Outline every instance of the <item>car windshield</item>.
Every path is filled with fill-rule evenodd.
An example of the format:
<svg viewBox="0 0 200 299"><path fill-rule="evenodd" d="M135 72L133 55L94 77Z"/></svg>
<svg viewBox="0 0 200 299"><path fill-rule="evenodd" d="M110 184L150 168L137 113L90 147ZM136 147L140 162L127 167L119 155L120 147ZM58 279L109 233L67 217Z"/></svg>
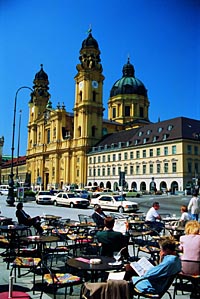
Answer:
<svg viewBox="0 0 200 299"><path fill-rule="evenodd" d="M126 199L122 196L116 196L113 198L117 201L126 201Z"/></svg>
<svg viewBox="0 0 200 299"><path fill-rule="evenodd" d="M51 195L49 191L43 191L45 192L40 192L39 195Z"/></svg>

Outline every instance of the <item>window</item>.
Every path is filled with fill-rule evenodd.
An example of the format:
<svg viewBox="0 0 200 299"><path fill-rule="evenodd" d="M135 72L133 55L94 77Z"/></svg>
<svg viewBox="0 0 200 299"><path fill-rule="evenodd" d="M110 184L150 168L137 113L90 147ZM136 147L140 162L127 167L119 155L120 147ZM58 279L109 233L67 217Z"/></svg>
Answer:
<svg viewBox="0 0 200 299"><path fill-rule="evenodd" d="M150 164L149 167L149 173L152 174L153 174L153 164Z"/></svg>
<svg viewBox="0 0 200 299"><path fill-rule="evenodd" d="M77 177L79 177L79 169L77 169Z"/></svg>
<svg viewBox="0 0 200 299"><path fill-rule="evenodd" d="M47 144L51 143L50 142L50 129L48 129L47 132Z"/></svg>
<svg viewBox="0 0 200 299"><path fill-rule="evenodd" d="M92 170L93 169L89 168L89 175L91 178L92 174Z"/></svg>
<svg viewBox="0 0 200 299"><path fill-rule="evenodd" d="M81 127L79 125L78 130L78 136L81 137Z"/></svg>
<svg viewBox="0 0 200 299"><path fill-rule="evenodd" d="M153 149L150 149L149 152L149 156L152 157L153 157Z"/></svg>
<svg viewBox="0 0 200 299"><path fill-rule="evenodd" d="M199 146L194 146L194 154L197 155L199 154L198 147Z"/></svg>
<svg viewBox="0 0 200 299"><path fill-rule="evenodd" d="M112 175L115 176L116 174L116 168L114 166L112 169Z"/></svg>
<svg viewBox="0 0 200 299"><path fill-rule="evenodd" d="M96 93L97 92L93 91L93 102L97 101L96 100Z"/></svg>
<svg viewBox="0 0 200 299"><path fill-rule="evenodd" d="M198 163L199 162L195 162L194 166L194 170L197 175L199 171L197 170L199 170Z"/></svg>
<svg viewBox="0 0 200 299"><path fill-rule="evenodd" d="M151 134L151 130L147 130L147 135L150 135Z"/></svg>
<svg viewBox="0 0 200 299"><path fill-rule="evenodd" d="M116 161L116 154L113 154L113 159L111 160Z"/></svg>
<svg viewBox="0 0 200 299"><path fill-rule="evenodd" d="M156 155L159 156L160 156L160 148L157 148L156 151Z"/></svg>
<svg viewBox="0 0 200 299"><path fill-rule="evenodd" d="M163 128L161 127L159 127L158 130L159 133L162 132Z"/></svg>
<svg viewBox="0 0 200 299"><path fill-rule="evenodd" d="M118 156L118 160L121 161L121 153L119 153Z"/></svg>
<svg viewBox="0 0 200 299"><path fill-rule="evenodd" d="M139 107L139 115L140 117L144 117L144 111L143 107Z"/></svg>
<svg viewBox="0 0 200 299"><path fill-rule="evenodd" d="M125 106L125 116L130 116L130 106Z"/></svg>
<svg viewBox="0 0 200 299"><path fill-rule="evenodd" d="M89 160L89 164L92 164L92 157L90 157Z"/></svg>
<svg viewBox="0 0 200 299"><path fill-rule="evenodd" d="M136 157L137 159L140 158L140 151L136 151Z"/></svg>
<svg viewBox="0 0 200 299"><path fill-rule="evenodd" d="M133 175L134 174L134 170L133 166L130 166L130 175Z"/></svg>
<svg viewBox="0 0 200 299"><path fill-rule="evenodd" d="M108 155L107 158L107 162L110 162L110 155Z"/></svg>
<svg viewBox="0 0 200 299"><path fill-rule="evenodd" d="M128 159L128 155L126 151L124 154L124 160L127 160Z"/></svg>
<svg viewBox="0 0 200 299"><path fill-rule="evenodd" d="M96 137L95 136L96 127L94 126L92 126L92 137Z"/></svg>
<svg viewBox="0 0 200 299"><path fill-rule="evenodd" d="M93 163L96 164L96 157L93 157Z"/></svg>
<svg viewBox="0 0 200 299"><path fill-rule="evenodd" d="M146 158L146 150L143 150L143 158Z"/></svg>
<svg viewBox="0 0 200 299"><path fill-rule="evenodd" d="M144 164L143 167L143 174L146 174L146 164Z"/></svg>
<svg viewBox="0 0 200 299"><path fill-rule="evenodd" d="M98 168L98 176L100 176L101 175L100 168Z"/></svg>
<svg viewBox="0 0 200 299"><path fill-rule="evenodd" d="M188 172L191 173L192 173L192 163L190 162L188 162Z"/></svg>
<svg viewBox="0 0 200 299"><path fill-rule="evenodd" d="M101 156L98 156L98 163L101 163Z"/></svg>
<svg viewBox="0 0 200 299"><path fill-rule="evenodd" d="M164 155L167 156L168 154L168 147L164 147Z"/></svg>
<svg viewBox="0 0 200 299"><path fill-rule="evenodd" d="M112 110L112 118L116 118L116 107L113 107Z"/></svg>
<svg viewBox="0 0 200 299"><path fill-rule="evenodd" d="M103 168L102 171L102 176L105 176L105 168Z"/></svg>
<svg viewBox="0 0 200 299"><path fill-rule="evenodd" d="M187 145L187 154L192 154L192 146L191 145Z"/></svg>
<svg viewBox="0 0 200 299"><path fill-rule="evenodd" d="M140 166L138 165L136 165L136 174L139 174L140 170Z"/></svg>
<svg viewBox="0 0 200 299"><path fill-rule="evenodd" d="M121 167L118 167L118 175L120 175L121 169Z"/></svg>
<svg viewBox="0 0 200 299"><path fill-rule="evenodd" d="M130 152L130 159L133 159L134 157L134 156L133 152Z"/></svg>
<svg viewBox="0 0 200 299"><path fill-rule="evenodd" d="M177 172L177 164L178 163L174 162L172 164L172 172L175 173Z"/></svg>
<svg viewBox="0 0 200 299"><path fill-rule="evenodd" d="M174 128L173 127L172 125L168 125L168 129L167 127L168 131L170 131Z"/></svg>
<svg viewBox="0 0 200 299"><path fill-rule="evenodd" d="M139 131L138 136L142 136L143 134L143 132L141 131Z"/></svg>
<svg viewBox="0 0 200 299"><path fill-rule="evenodd" d="M106 158L104 154L102 158L103 161L101 162L105 162Z"/></svg>
<svg viewBox="0 0 200 299"><path fill-rule="evenodd" d="M158 175L161 171L161 167L160 164L157 164L157 173Z"/></svg>
<svg viewBox="0 0 200 299"><path fill-rule="evenodd" d="M175 145L173 146L172 147L172 154L176 154L176 145Z"/></svg>
<svg viewBox="0 0 200 299"><path fill-rule="evenodd" d="M52 170L52 177L56 176L55 175L55 167L53 167Z"/></svg>
<svg viewBox="0 0 200 299"><path fill-rule="evenodd" d="M107 170L107 175L110 176L110 167L108 167Z"/></svg>
<svg viewBox="0 0 200 299"><path fill-rule="evenodd" d="M166 161L164 164L164 173L168 173L168 163Z"/></svg>

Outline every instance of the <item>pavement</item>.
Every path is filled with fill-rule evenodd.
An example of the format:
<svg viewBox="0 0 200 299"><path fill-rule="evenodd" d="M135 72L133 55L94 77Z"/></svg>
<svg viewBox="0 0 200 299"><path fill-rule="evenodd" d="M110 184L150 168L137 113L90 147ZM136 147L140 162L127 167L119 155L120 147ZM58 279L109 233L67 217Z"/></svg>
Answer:
<svg viewBox="0 0 200 299"><path fill-rule="evenodd" d="M25 292L33 299L39 299L40 297L41 292L36 290L34 295L32 290L33 284L33 276L30 272L30 274L24 276L20 278L17 278L17 281L13 283L13 290L16 291L20 291ZM4 292L9 290L9 285L10 269L7 269L7 264L3 261L3 257L1 255L0 258L0 292ZM80 299L80 286L76 286L75 285L74 290L72 295L67 294L67 299ZM175 298L178 299L186 299L190 298L190 294L185 292L183 295L181 291L179 291ZM51 299L53 298L53 294L48 294L48 288L43 294L42 299ZM59 289L57 295L56 299L64 299L64 289ZM171 286L169 290L173 299L173 286ZM167 299L169 298L168 294L163 295L163 299ZM40 276L36 277L36 285L40 280ZM2 251L4 250L0 249L0 253L4 252ZM1 294L0 297L1 299Z"/></svg>

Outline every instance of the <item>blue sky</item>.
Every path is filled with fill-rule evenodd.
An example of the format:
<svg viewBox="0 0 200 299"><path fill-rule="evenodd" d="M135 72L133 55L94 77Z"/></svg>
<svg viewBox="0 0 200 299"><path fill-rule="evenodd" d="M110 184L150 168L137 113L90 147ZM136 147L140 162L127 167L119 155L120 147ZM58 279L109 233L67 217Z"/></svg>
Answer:
<svg viewBox="0 0 200 299"><path fill-rule="evenodd" d="M128 57L135 68L135 76L142 81L147 89L150 102L149 117L152 122L183 116L200 120L200 0L103 0L99 1L65 0L0 0L0 121L0 136L4 136L5 140L3 154L11 154L11 149L13 122L14 100L17 89L23 86L32 87L35 74L40 70L41 62L49 78L51 99L54 108L58 102L64 102L67 111L72 112L74 102L76 66L79 62L79 53L82 42L87 36L87 31L91 23L93 37L97 40L101 51L101 61L105 78L104 84L103 99L105 109L104 118L107 118L107 104L112 86L116 81L122 77L122 69ZM19 110L22 108L20 155L25 155L27 144L28 102L30 98L28 89L22 89L18 94L17 101L15 139L15 156L17 152Z"/></svg>

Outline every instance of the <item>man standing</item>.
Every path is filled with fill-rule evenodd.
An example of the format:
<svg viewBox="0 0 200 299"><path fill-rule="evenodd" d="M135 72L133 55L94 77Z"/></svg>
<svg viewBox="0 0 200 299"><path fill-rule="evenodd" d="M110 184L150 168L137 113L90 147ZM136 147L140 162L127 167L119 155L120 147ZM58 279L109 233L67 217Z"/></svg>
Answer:
<svg viewBox="0 0 200 299"><path fill-rule="evenodd" d="M191 211L192 220L194 220L198 221L200 210L200 200L198 196L198 190L195 190L193 193L193 195L188 205L188 210L192 210Z"/></svg>
<svg viewBox="0 0 200 299"><path fill-rule="evenodd" d="M160 207L159 203L158 202L154 202L152 206L149 210L146 215L145 222L151 229L156 231L156 232L160 233L164 227L164 225L161 221L161 217L158 212L157 212Z"/></svg>

